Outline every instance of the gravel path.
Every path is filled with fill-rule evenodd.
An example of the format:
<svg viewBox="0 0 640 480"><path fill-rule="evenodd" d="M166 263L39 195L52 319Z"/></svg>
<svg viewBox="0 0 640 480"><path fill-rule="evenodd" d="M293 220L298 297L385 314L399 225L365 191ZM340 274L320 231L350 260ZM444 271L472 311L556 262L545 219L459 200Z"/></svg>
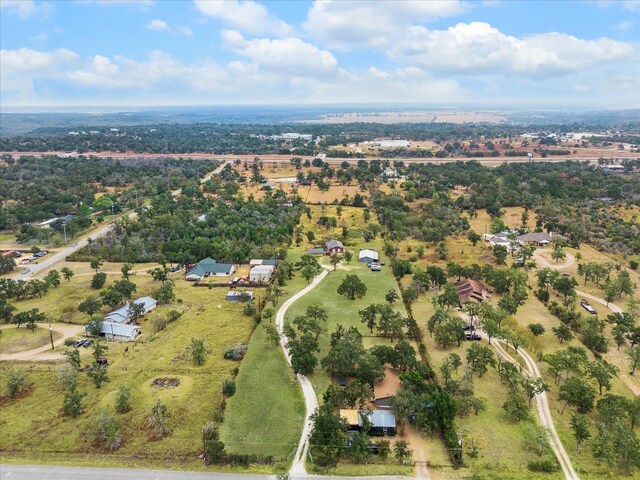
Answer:
<svg viewBox="0 0 640 480"><path fill-rule="evenodd" d="M312 426L310 418L317 408L318 404L316 394L310 381L305 375L297 374L297 379L301 386L304 396L306 409L304 426L292 465L290 470L290 474L298 476L307 474L305 462L309 446L308 441ZM290 366L291 360L288 349L286 347L288 340L283 331L285 314L289 307L300 298L312 290L327 276L329 272L325 270L314 278L312 282L302 290L291 297L281 306L276 315L276 325L281 333L280 343Z"/></svg>

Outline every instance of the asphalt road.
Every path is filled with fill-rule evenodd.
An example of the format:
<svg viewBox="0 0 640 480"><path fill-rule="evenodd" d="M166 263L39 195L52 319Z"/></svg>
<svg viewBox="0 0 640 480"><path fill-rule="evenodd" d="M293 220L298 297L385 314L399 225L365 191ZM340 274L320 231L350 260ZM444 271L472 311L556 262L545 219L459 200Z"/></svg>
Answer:
<svg viewBox="0 0 640 480"><path fill-rule="evenodd" d="M276 480L274 475L219 473L159 470L149 470L110 468L47 466L11 465L2 464L0 468L0 480L7 480ZM290 475L290 480L325 480L329 479L342 480L355 480L360 479L377 480L405 479L409 477L392 476L382 477L335 477L300 475Z"/></svg>
<svg viewBox="0 0 640 480"><path fill-rule="evenodd" d="M13 275L13 279L27 280L35 276L42 271L53 266L57 263L63 261L69 256L84 247L88 244L88 238L94 240L107 234L112 227L110 224L92 232L87 236L79 240L71 246L66 247L58 252L44 256L37 260L37 264L35 262L17 267L18 273ZM129 218L134 219L138 215L134 212L129 214Z"/></svg>

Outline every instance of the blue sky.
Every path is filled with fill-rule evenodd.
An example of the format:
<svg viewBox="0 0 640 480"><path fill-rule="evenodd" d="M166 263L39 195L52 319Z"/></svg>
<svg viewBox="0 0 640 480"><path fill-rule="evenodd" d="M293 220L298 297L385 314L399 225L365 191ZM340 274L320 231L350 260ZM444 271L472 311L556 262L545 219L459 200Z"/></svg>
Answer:
<svg viewBox="0 0 640 480"><path fill-rule="evenodd" d="M413 103L420 104L521 105L526 108L617 108L640 107L640 0L544 1L523 2L511 0L373 1L306 1L198 0L0 0L0 105L5 106L126 106L257 104Z"/></svg>

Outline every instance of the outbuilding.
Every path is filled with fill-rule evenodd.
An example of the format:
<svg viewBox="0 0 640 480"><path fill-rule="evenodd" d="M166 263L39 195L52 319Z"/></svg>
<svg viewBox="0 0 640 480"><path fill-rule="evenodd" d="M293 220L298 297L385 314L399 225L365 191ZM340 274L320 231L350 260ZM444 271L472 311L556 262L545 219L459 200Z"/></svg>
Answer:
<svg viewBox="0 0 640 480"><path fill-rule="evenodd" d="M123 324L103 321L101 333L109 340L126 342L133 341L141 334L140 326L135 325Z"/></svg>
<svg viewBox="0 0 640 480"><path fill-rule="evenodd" d="M369 264L373 263L377 263L379 259L379 253L374 250L368 249L364 249L359 251L359 261L365 263Z"/></svg>
<svg viewBox="0 0 640 480"><path fill-rule="evenodd" d="M249 279L251 283L268 284L274 271L274 265L257 265L252 268L249 275Z"/></svg>

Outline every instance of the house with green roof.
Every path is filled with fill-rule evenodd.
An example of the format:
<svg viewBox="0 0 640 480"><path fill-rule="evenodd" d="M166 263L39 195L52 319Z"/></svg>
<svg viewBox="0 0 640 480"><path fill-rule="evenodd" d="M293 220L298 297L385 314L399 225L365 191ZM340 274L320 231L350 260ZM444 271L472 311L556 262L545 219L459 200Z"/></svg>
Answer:
<svg viewBox="0 0 640 480"><path fill-rule="evenodd" d="M215 260L208 257L199 262L186 273L185 279L189 281L199 281L208 276L231 276L236 270L235 266L232 264L219 263Z"/></svg>

